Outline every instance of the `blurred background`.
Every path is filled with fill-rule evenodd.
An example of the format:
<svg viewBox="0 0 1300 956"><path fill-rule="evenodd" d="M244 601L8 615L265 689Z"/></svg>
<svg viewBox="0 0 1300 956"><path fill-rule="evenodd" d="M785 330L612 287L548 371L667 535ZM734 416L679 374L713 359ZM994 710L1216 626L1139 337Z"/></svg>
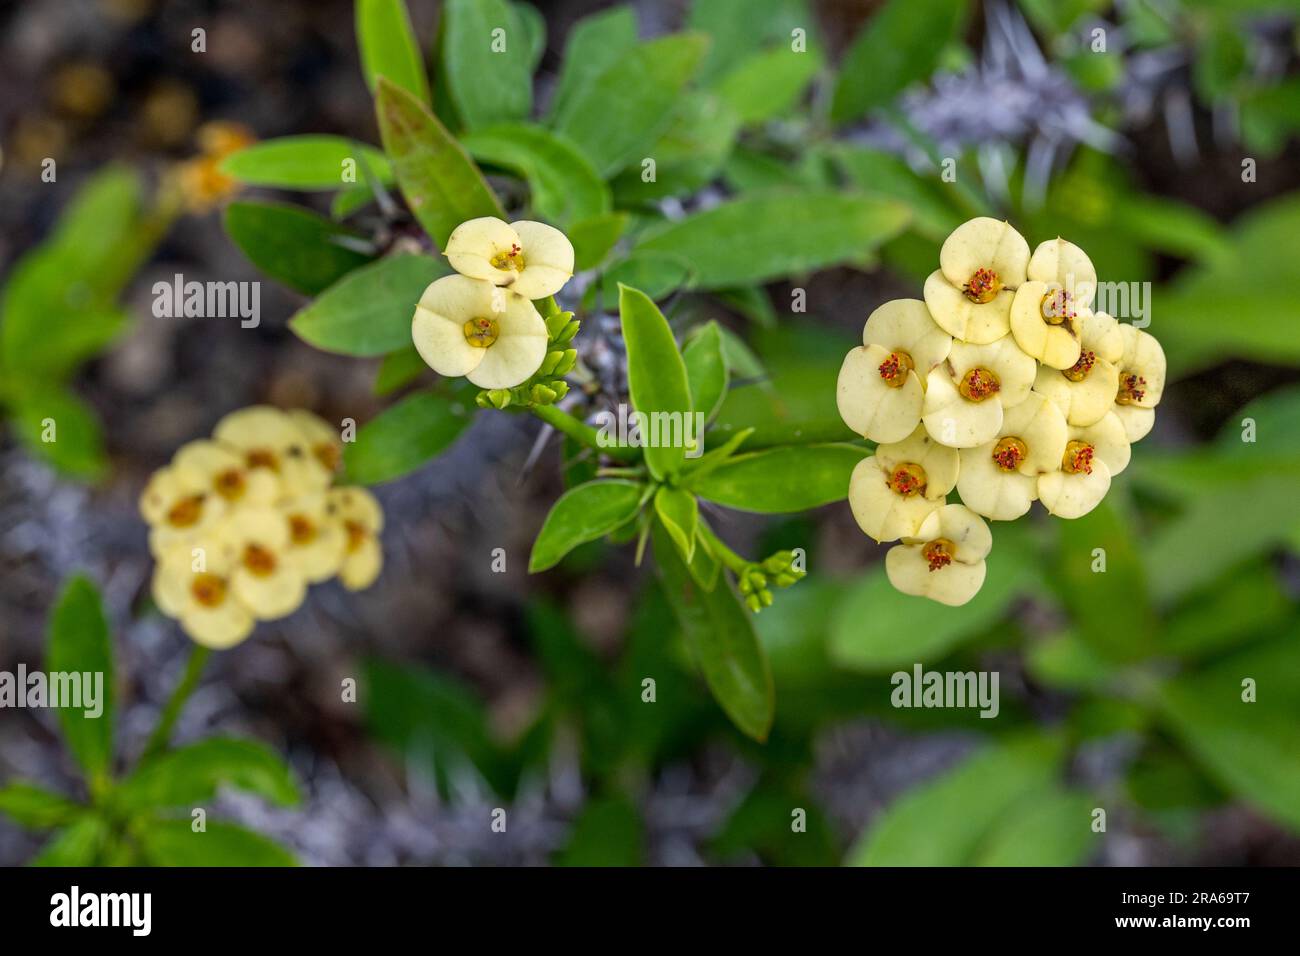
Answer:
<svg viewBox="0 0 1300 956"><path fill-rule="evenodd" d="M1042 862L1114 864L1300 864L1300 297L1292 253L1300 226L1300 77L1294 2L1038 0L973 3L898 89L837 88L838 70L872 72L853 42L885 13L874 0L633 2L642 40L689 27L712 33L713 45L682 104L707 121L683 121L658 195L615 182L616 204L640 217L672 217L748 192L810 182L893 197L912 207L913 226L864 260L722 294L679 293L670 302L675 324L718 318L748 371L720 415L735 426L783 420L838 438L834 376L871 310L891 297L918 296L945 234L974 213L1008 217L1034 243L1059 234L1085 247L1103 280L1151 284L1150 329L1169 354L1171 384L1132 465L1097 512L1074 523L1031 517L994 528L997 544L986 590L959 614L896 593L883 582L883 548L861 535L845 502L783 520L721 511L710 516L725 538L756 553L803 546L812 573L757 619L776 680L776 725L765 746L737 734L692 671L651 568L635 566L630 548L591 544L540 577L526 574L527 551L562 483L562 449L527 418L488 413L428 467L375 489L387 513L384 574L363 594L317 586L303 609L216 658L177 728L180 741L220 732L256 737L285 755L305 785L303 807L271 810L253 798L223 793L218 812L278 839L311 865L627 863L829 865L862 858L874 832L894 835L874 861L983 862L978 847L1020 841L1050 844ZM83 569L102 587L118 649L120 750L134 758L179 674L190 642L147 601L151 561L135 501L149 474L232 409L263 402L366 422L392 401L373 387L379 363L325 354L296 338L285 323L305 298L264 279L261 327L152 315L154 281L262 279L223 231L218 207L159 217L150 200L200 149L204 123L237 122L259 139L316 131L378 142L347 1L29 0L0 9L0 261L5 272L43 240L61 247L68 276L115 301L92 343L40 366L85 431L61 460L30 438L16 398L0 385L10 422L0 426L0 670L41 662L47 616L63 579ZM1107 832L1059 837L1052 826L1002 835L973 820L989 781L960 771L990 738L1040 729L1062 743L1065 769L1051 805L1107 808ZM919 662L938 670L998 670L1002 715L891 708L889 675ZM20 776L69 793L79 786L47 712L0 712L0 781ZM613 3L537 0L546 36L536 69L537 102L552 96L572 25ZM752 99L765 51L797 27L806 29L817 70ZM91 215L59 219L106 168L135 179ZM27 862L42 840L0 818L0 864ZM415 35L431 50L440 14L437 0L409 0ZM49 343L7 339L0 373L11 379ZM1236 700L1242 677L1260 681L1258 712ZM1094 576L1078 555L1106 547L1108 573ZM362 681L360 703L340 703L340 680ZM639 702L645 675L657 676L658 703ZM596 302L581 335L603 342ZM958 183L939 179L944 157L957 157ZM792 290L806 289L808 312L791 313ZM508 810L507 833L490 830L495 807ZM492 572L492 549L506 549L507 573Z"/></svg>

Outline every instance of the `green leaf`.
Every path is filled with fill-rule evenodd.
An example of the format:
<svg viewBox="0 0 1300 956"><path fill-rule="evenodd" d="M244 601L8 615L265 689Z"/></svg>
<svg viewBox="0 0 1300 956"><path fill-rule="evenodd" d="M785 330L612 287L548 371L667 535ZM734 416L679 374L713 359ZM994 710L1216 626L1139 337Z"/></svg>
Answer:
<svg viewBox="0 0 1300 956"><path fill-rule="evenodd" d="M382 396L391 394L416 380L428 367L412 344L385 356L376 375L373 390L375 395Z"/></svg>
<svg viewBox="0 0 1300 956"><path fill-rule="evenodd" d="M682 489L668 486L660 486L655 495L655 507L657 516L684 560L689 566L694 557L698 522L698 503L694 495Z"/></svg>
<svg viewBox="0 0 1300 956"><path fill-rule="evenodd" d="M582 271L599 267L622 236L628 224L628 214L623 212L602 214L576 222L569 226L567 234L575 249L575 270Z"/></svg>
<svg viewBox="0 0 1300 956"><path fill-rule="evenodd" d="M1037 575L1031 562L1032 546L1012 525L1000 526L994 531L995 547L986 561L986 579L979 593L963 607L949 607L930 600L901 594L890 585L882 565L871 568L834 608L829 635L831 657L843 667L869 672L891 671L900 666L934 661L964 642L975 639L1005 617L1014 599L1037 586Z"/></svg>
<svg viewBox="0 0 1300 956"><path fill-rule="evenodd" d="M633 252L672 253L690 262L695 271L693 286L704 290L754 284L861 259L907 226L909 215L907 208L898 202L824 190L747 195L648 232Z"/></svg>
<svg viewBox="0 0 1300 956"><path fill-rule="evenodd" d="M130 809L193 806L211 800L221 784L259 795L280 806L293 806L299 804L300 796L291 771L277 754L262 744L251 740L224 738L210 738L163 754L140 767L114 791L114 799Z"/></svg>
<svg viewBox="0 0 1300 956"><path fill-rule="evenodd" d="M267 275L305 294L317 295L348 273L371 261L371 257L348 246L363 241L360 235L306 209L283 203L237 201L229 205L225 214L225 228L231 239L251 262Z"/></svg>
<svg viewBox="0 0 1300 956"><path fill-rule="evenodd" d="M834 93L830 114L834 122L842 123L856 119L875 107L889 104L907 87L932 73L946 45L955 38L964 19L966 0L891 0L868 21L845 57Z"/></svg>
<svg viewBox="0 0 1300 956"><path fill-rule="evenodd" d="M114 694L113 650L108 625L98 590L88 578L79 575L73 577L65 584L49 620L46 665L48 673L73 672L84 674L102 675L102 699L97 702L98 716L88 716L85 707L61 707L57 712L64 736L72 752L94 786L98 786L107 780L113 756ZM87 691L83 688L83 703Z"/></svg>
<svg viewBox="0 0 1300 956"><path fill-rule="evenodd" d="M1158 629L1148 590L1146 572L1130 529L1131 518L1119 512L1112 495L1110 501L1103 501L1087 515L1059 524L1060 543L1056 573L1050 577L1073 616L1076 634L1104 659L1112 661L1134 661L1150 655L1153 636Z"/></svg>
<svg viewBox="0 0 1300 956"><path fill-rule="evenodd" d="M382 140L398 182L412 212L440 249L444 249L448 238L455 227L470 219L487 216L505 218L505 213L480 172L464 149L430 111L409 93L381 78L376 95L376 107Z"/></svg>
<svg viewBox="0 0 1300 956"><path fill-rule="evenodd" d="M636 288L620 286L619 310L627 355L629 393L634 407L650 424L648 439L660 439L671 429L654 425L677 418L681 425L680 431L666 443L657 441L643 448L643 455L652 475L657 479L677 473L685 462L685 440L687 429L693 423L691 398L685 366L668 322L650 298ZM681 436L682 442L670 440Z"/></svg>
<svg viewBox="0 0 1300 956"><path fill-rule="evenodd" d="M692 0L687 20L688 29L706 34L710 41L708 55L701 73L702 79L712 81L737 67L764 46L780 41L788 47L792 41L792 30L797 27L809 34L813 18L804 0L763 0L762 16L756 16L753 0Z"/></svg>
<svg viewBox="0 0 1300 956"><path fill-rule="evenodd" d="M394 254L352 271L291 317L290 327L301 339L318 348L341 354L363 357L385 355L410 344L412 315L425 288L435 279L448 273L445 263L427 256Z"/></svg>
<svg viewBox="0 0 1300 956"><path fill-rule="evenodd" d="M339 190L364 180L363 163L383 182L392 182L392 172L386 157L376 149L343 137L328 135L303 135L283 137L256 143L226 157L222 164L222 172L248 184L298 190ZM357 180L350 182L343 177L349 161L354 164Z"/></svg>
<svg viewBox="0 0 1300 956"><path fill-rule="evenodd" d="M1293 832L1300 832L1300 704L1300 657L1292 634L1285 638L1232 657L1207 672L1173 680L1162 689L1159 700L1163 717L1182 743L1214 780ZM1244 679L1255 680L1258 699L1254 702L1242 701Z"/></svg>
<svg viewBox="0 0 1300 956"><path fill-rule="evenodd" d="M762 513L788 513L801 511L846 499L851 472L868 453L865 449L849 445L814 445L788 446L738 455L699 477L693 475L687 478L688 487L707 500L741 510Z"/></svg>
<svg viewBox="0 0 1300 956"><path fill-rule="evenodd" d="M94 865L97 857L108 838L108 827L99 816L85 815L54 835L32 861L32 865L44 867L82 867Z"/></svg>
<svg viewBox="0 0 1300 956"><path fill-rule="evenodd" d="M575 867L628 867L641 865L644 861L644 827L636 809L625 797L607 797L589 800L573 825L567 845L556 861L557 865Z"/></svg>
<svg viewBox="0 0 1300 956"><path fill-rule="evenodd" d="M665 198L684 196L707 185L718 176L733 148L741 128L740 118L733 108L719 96L710 92L687 92L675 108L669 126L646 154L655 164L653 177L646 177L643 165L633 165L617 176L612 185L615 203L622 206L650 205Z"/></svg>
<svg viewBox="0 0 1300 956"><path fill-rule="evenodd" d="M533 206L541 217L560 225L608 213L610 206L609 190L586 156L575 146L561 136L534 124L516 123L482 128L463 137L461 142L475 160L509 170L525 178L528 183Z"/></svg>
<svg viewBox="0 0 1300 956"><path fill-rule="evenodd" d="M68 799L62 795L23 781L14 781L0 789L0 812L22 827L30 829L49 829L68 825L87 812L87 808Z"/></svg>
<svg viewBox="0 0 1300 956"><path fill-rule="evenodd" d="M656 563L663 580L665 593L676 614L686 642L714 697L735 725L748 736L760 742L766 740L774 715L774 692L770 667L754 631L752 617L741 604L726 575L721 575L715 587L707 591L700 587L683 561L662 523L655 520L652 531Z"/></svg>
<svg viewBox="0 0 1300 956"><path fill-rule="evenodd" d="M539 9L531 3L519 0L509 4L511 12L515 17L518 28L524 32L526 42L528 71L530 75L535 70L546 50L546 18Z"/></svg>
<svg viewBox="0 0 1300 956"><path fill-rule="evenodd" d="M973 864L988 833L1026 796L1045 787L1054 777L1059 759L1058 747L1047 741L1035 738L987 747L948 772L906 793L870 824L845 861L852 866L957 866Z"/></svg>
<svg viewBox="0 0 1300 956"><path fill-rule="evenodd" d="M442 792L450 792L450 785L463 779L472 771L498 794L508 796L516 785L517 767L492 734L487 712L480 698L452 678L404 663L371 660L366 661L363 697L368 725L372 735L410 758L425 760Z"/></svg>
<svg viewBox="0 0 1300 956"><path fill-rule="evenodd" d="M38 388L20 393L13 399L12 414L16 435L32 453L68 476L89 481L97 480L104 475L106 468L101 427L93 410L74 393L52 387Z"/></svg>
<svg viewBox="0 0 1300 956"><path fill-rule="evenodd" d="M554 128L579 146L602 175L610 175L651 155L650 149L671 123L680 95L698 67L708 44L704 37L691 34L673 34L644 43L619 56L600 74L582 86L558 109L554 117Z"/></svg>
<svg viewBox="0 0 1300 956"><path fill-rule="evenodd" d="M204 832L193 832L189 817L182 819L159 819L147 821L139 827L138 841L149 865L189 867L290 867L298 864L290 851L263 835L230 823L208 820Z"/></svg>
<svg viewBox="0 0 1300 956"><path fill-rule="evenodd" d="M720 407L729 383L729 373L723 353L722 339L718 324L712 320L707 323L687 342L682 354L686 368L693 409L703 414L706 422L710 420Z"/></svg>
<svg viewBox="0 0 1300 956"><path fill-rule="evenodd" d="M938 168L932 167L930 176L919 175L904 159L885 152L846 144L837 144L832 155L856 188L866 195L893 199L906 203L913 213L915 229L927 239L940 243L967 217L956 209L950 189L941 183Z"/></svg>
<svg viewBox="0 0 1300 956"><path fill-rule="evenodd" d="M719 95L737 114L743 125L755 125L789 112L796 104L824 63L820 50L814 47L801 52L792 50L790 44L785 43L751 56L721 79L716 88Z"/></svg>
<svg viewBox="0 0 1300 956"><path fill-rule="evenodd" d="M446 0L443 7L445 27L441 50L450 96L466 126L472 128L527 118L532 106L532 41L516 14L504 0Z"/></svg>
<svg viewBox="0 0 1300 956"><path fill-rule="evenodd" d="M639 510L645 488L637 482L622 480L595 480L573 487L559 498L548 514L533 546L529 564L530 574L552 568L572 549L583 543L599 539L629 521Z"/></svg>
<svg viewBox="0 0 1300 956"><path fill-rule="evenodd" d="M355 10L356 31L363 72L370 91L375 92L380 77L385 77L394 84L408 91L425 104L430 104L430 91L421 51L414 34L404 0L357 0Z"/></svg>
<svg viewBox="0 0 1300 956"><path fill-rule="evenodd" d="M382 483L402 476L419 468L454 442L471 420L466 408L456 401L431 392L417 392L390 407L358 430L356 441L344 446L344 464L348 480L362 484Z"/></svg>
<svg viewBox="0 0 1300 956"><path fill-rule="evenodd" d="M1015 804L1003 820L990 831L973 861L974 866L1058 867L1082 865L1096 848L1102 836L1092 831L1092 811L1098 802L1085 792L1060 789L1054 786L1042 791L1028 794Z"/></svg>
<svg viewBox="0 0 1300 956"><path fill-rule="evenodd" d="M578 21L569 32L559 77L549 113L552 117L559 115L577 94L596 82L602 73L616 64L637 45L637 28L636 15L630 6L620 5L611 9L587 16Z"/></svg>

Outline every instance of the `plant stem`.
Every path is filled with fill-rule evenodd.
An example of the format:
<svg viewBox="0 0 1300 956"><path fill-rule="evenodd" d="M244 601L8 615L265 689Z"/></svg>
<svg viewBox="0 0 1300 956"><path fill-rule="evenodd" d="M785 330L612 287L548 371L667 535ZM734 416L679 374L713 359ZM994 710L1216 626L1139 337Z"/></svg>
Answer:
<svg viewBox="0 0 1300 956"><path fill-rule="evenodd" d="M185 703L197 686L204 666L211 653L209 648L194 644L182 677L165 706L140 758L140 762L144 763L167 748L174 726Z"/></svg>
<svg viewBox="0 0 1300 956"><path fill-rule="evenodd" d="M735 552L722 542L702 519L698 524L697 531L705 541L710 551L732 571L739 575L752 563Z"/></svg>
<svg viewBox="0 0 1300 956"><path fill-rule="evenodd" d="M640 457L636 448L615 445L605 446L599 441L597 430L553 405L533 405L528 408L535 416L558 431L583 445L594 449L620 461L635 461Z"/></svg>

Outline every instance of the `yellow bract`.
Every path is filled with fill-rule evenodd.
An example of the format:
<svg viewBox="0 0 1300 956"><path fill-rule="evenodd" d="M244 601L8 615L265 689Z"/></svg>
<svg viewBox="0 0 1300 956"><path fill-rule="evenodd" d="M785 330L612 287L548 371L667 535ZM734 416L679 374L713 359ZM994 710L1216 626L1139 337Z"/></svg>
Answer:
<svg viewBox="0 0 1300 956"><path fill-rule="evenodd" d="M234 646L250 635L256 621L283 618L302 605L308 585L339 576L348 588L357 589L372 583L383 563L377 534L382 525L382 512L371 494L359 488L330 488L343 449L339 432L310 412L255 406L232 413L218 423L212 440L193 441L179 449L172 462L152 476L140 498L140 512L150 527L150 546L157 560L153 581L153 595L162 612L177 619L193 641L215 649ZM353 513L361 509L367 534L360 549L354 546ZM345 514L338 497L355 503Z"/></svg>

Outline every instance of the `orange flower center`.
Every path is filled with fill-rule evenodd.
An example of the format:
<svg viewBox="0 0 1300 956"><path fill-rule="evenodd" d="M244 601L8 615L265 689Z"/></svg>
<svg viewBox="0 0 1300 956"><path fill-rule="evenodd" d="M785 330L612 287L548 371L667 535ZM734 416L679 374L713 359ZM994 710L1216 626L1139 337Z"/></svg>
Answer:
<svg viewBox="0 0 1300 956"><path fill-rule="evenodd" d="M197 523L201 516L205 495L195 495L181 499L167 512L166 518L169 525L178 528L191 527Z"/></svg>
<svg viewBox="0 0 1300 956"><path fill-rule="evenodd" d="M241 469L230 468L221 472L214 478L214 483L217 493L227 500L234 501L242 498L247 489L247 484Z"/></svg>
<svg viewBox="0 0 1300 956"><path fill-rule="evenodd" d="M922 549L922 553L928 563L930 573L952 564L954 547L952 542L942 538L938 538L926 544Z"/></svg>
<svg viewBox="0 0 1300 956"><path fill-rule="evenodd" d="M1078 360L1074 365L1067 369L1062 370L1061 374L1071 381L1080 382L1086 379L1096 363L1095 351L1082 349Z"/></svg>
<svg viewBox="0 0 1300 956"><path fill-rule="evenodd" d="M356 552L362 545L368 536L369 532L364 525L357 521L349 519L344 521L344 526L347 536L347 551L350 553Z"/></svg>
<svg viewBox="0 0 1300 956"><path fill-rule="evenodd" d="M246 452L245 458L246 464L250 469L257 468L265 468L278 472L279 468L278 456L271 449L253 449Z"/></svg>
<svg viewBox="0 0 1300 956"><path fill-rule="evenodd" d="M1041 300L1040 311L1045 322L1050 325L1060 325L1071 321L1076 318L1077 313L1073 306L1072 295L1064 289L1054 289L1045 294Z"/></svg>
<svg viewBox="0 0 1300 956"><path fill-rule="evenodd" d="M911 497L926 491L928 481L926 473L920 465L912 463L905 463L897 466L887 480L888 487L901 497Z"/></svg>
<svg viewBox="0 0 1300 956"><path fill-rule="evenodd" d="M966 372L958 386L959 393L968 400L974 402L981 402L1000 391L1000 382L996 374L986 369L977 367Z"/></svg>
<svg viewBox="0 0 1300 956"><path fill-rule="evenodd" d="M311 543L317 537L317 528L314 522L304 515L295 513L289 516L288 520L292 542L298 546L304 546Z"/></svg>
<svg viewBox="0 0 1300 956"><path fill-rule="evenodd" d="M1095 449L1091 444L1076 440L1071 440L1067 444L1062 461L1062 470L1069 474L1091 474Z"/></svg>
<svg viewBox="0 0 1300 956"><path fill-rule="evenodd" d="M914 362L908 353L902 350L891 352L887 359L878 368L879 374L886 384L893 388L901 388L907 381L908 372L914 369Z"/></svg>
<svg viewBox="0 0 1300 956"><path fill-rule="evenodd" d="M490 318L480 317L467 320L463 326L463 333L469 345L478 348L486 348L495 342L499 334L499 328L497 322Z"/></svg>
<svg viewBox="0 0 1300 956"><path fill-rule="evenodd" d="M1145 378L1134 373L1125 373L1120 376L1116 402L1120 404L1135 404L1141 402L1145 395L1147 385Z"/></svg>
<svg viewBox="0 0 1300 956"><path fill-rule="evenodd" d="M1004 472L1014 472L1025 458L1028 450L1026 444L1017 437L1007 436L999 440L994 447L992 457L997 466Z"/></svg>
<svg viewBox="0 0 1300 956"><path fill-rule="evenodd" d="M989 269L979 268L972 275L963 288L963 294L972 301L978 303L986 303L994 299L1002 288L1002 284L996 272Z"/></svg>
<svg viewBox="0 0 1300 956"><path fill-rule="evenodd" d="M190 585L191 594L196 602L205 607L212 608L218 607L224 602L227 590L225 581L219 576L206 572L195 574Z"/></svg>
<svg viewBox="0 0 1300 956"><path fill-rule="evenodd" d="M330 442L322 442L313 446L313 453L317 459L328 471L333 472L337 470L341 461L341 452L337 445Z"/></svg>
<svg viewBox="0 0 1300 956"><path fill-rule="evenodd" d="M259 577L266 577L274 573L278 563L275 555L272 551L257 543L250 543L245 546L242 559L243 565L253 574Z"/></svg>
<svg viewBox="0 0 1300 956"><path fill-rule="evenodd" d="M510 250L496 254L490 261L491 265L500 270L520 270L524 267L521 247L517 244L512 243Z"/></svg>

